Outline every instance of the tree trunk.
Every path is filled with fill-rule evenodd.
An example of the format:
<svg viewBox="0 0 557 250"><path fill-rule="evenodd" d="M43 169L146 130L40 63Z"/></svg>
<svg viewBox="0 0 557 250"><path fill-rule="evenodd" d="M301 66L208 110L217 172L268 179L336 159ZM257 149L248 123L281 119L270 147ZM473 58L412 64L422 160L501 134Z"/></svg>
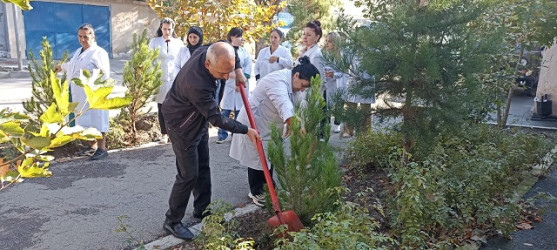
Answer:
<svg viewBox="0 0 557 250"><path fill-rule="evenodd" d="M510 109L513 92L513 88L514 82L510 84L510 86L507 94L507 98L506 100L504 113L502 119L500 123L498 123L499 127L502 128L506 126ZM516 73L520 64L524 51L524 45L525 44L521 43L521 48L518 59L516 63L515 68L513 72L513 77ZM513 81L514 81L514 77L513 79Z"/></svg>

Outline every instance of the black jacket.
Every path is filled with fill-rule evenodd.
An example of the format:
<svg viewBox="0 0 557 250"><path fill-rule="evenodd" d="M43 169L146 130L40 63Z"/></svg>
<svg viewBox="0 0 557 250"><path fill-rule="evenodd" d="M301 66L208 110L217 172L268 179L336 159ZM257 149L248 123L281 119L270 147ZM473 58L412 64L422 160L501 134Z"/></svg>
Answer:
<svg viewBox="0 0 557 250"><path fill-rule="evenodd" d="M162 105L162 110L168 131L178 132L184 140L189 144L199 140L208 128L208 122L216 126L232 132L246 134L248 130L247 126L222 115L215 100L216 80L205 67L205 63L208 46L204 46L197 49L189 60L184 65L177 75L172 87L169 91ZM236 68L239 68L238 57L236 60Z"/></svg>

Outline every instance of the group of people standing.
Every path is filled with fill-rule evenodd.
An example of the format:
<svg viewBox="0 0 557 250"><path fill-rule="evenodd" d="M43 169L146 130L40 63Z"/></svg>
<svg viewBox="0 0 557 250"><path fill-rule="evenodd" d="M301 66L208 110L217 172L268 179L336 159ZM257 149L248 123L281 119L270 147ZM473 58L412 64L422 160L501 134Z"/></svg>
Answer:
<svg viewBox="0 0 557 250"><path fill-rule="evenodd" d="M290 119L294 117L294 108L311 84L311 79L319 75L323 76L322 93L331 106L331 94L346 87L346 74L335 72L324 64L323 55L318 45L322 35L321 23L317 21L307 22L303 32L303 47L298 58L294 61L289 49L280 45L285 35L277 29L270 31L270 46L261 50L252 71L252 59L248 51L243 47L243 29L231 28L226 40L203 46L202 28L193 26L188 29L186 45L174 34L175 22L169 18L162 18L157 33L149 42L150 49L158 49L162 72L162 83L154 99L158 105L158 115L161 132L160 143L171 142L176 158L177 175L170 194L169 206L163 228L178 238L192 239L193 235L182 222L189 199L193 192L193 217L201 219L210 214L206 209L211 202L211 178L209 162L208 129L210 124L219 128L217 143L222 143L233 133L229 155L248 168L248 181L250 188L248 195L256 205L263 206L265 180L256 148L256 141L261 139L265 148L270 140L271 123L286 128L288 136ZM82 76L83 68L95 72L102 70L105 78L109 77L109 65L107 52L96 45L92 26L84 25L78 29L78 35L82 48L78 49L71 60L58 69L66 71L71 78ZM85 115L76 120L79 125L86 127L95 127L103 133L103 139L97 141L98 146L93 153L93 159L101 159L107 156L104 135L108 130L108 112L100 114L101 120L96 113L90 113L90 123L85 122ZM244 107L239 91L253 74L257 83L249 98L250 107ZM84 91L72 83L72 96L75 101L86 103L86 98L79 94ZM250 124L245 108L250 108L254 116L259 132L245 125ZM339 34L332 33L327 36L326 49L332 51ZM334 132L341 132L335 126ZM234 112L234 119L229 118Z"/></svg>

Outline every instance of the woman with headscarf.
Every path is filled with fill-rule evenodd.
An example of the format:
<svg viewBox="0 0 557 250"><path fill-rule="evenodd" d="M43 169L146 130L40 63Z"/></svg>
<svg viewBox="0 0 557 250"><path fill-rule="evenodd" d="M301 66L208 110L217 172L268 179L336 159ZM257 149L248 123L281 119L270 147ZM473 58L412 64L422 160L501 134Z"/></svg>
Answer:
<svg viewBox="0 0 557 250"><path fill-rule="evenodd" d="M203 42L203 37L202 28L195 26L191 26L188 31L186 39L187 43L186 47L181 48L175 60L174 64L175 70L174 69L175 76L183 66L188 60L197 48L201 46Z"/></svg>
<svg viewBox="0 0 557 250"><path fill-rule="evenodd" d="M259 53L254 69L256 81L264 77L271 72L283 69L292 69L293 65L293 59L290 50L280 45L284 36L283 32L278 29L273 29L270 33L270 46L262 49Z"/></svg>
<svg viewBox="0 0 557 250"><path fill-rule="evenodd" d="M162 104L167 94L171 87L175 76L174 69L174 61L177 54L184 45L182 41L176 37L174 30L175 24L173 20L169 18L164 18L160 21L160 25L157 31L156 37L152 38L149 43L149 49L159 49L159 54L158 59L161 63L162 77L162 84L159 88L157 95L155 96L155 100L158 104L158 118L162 136L159 141L161 143L168 143L168 138L164 118L164 117L161 111Z"/></svg>

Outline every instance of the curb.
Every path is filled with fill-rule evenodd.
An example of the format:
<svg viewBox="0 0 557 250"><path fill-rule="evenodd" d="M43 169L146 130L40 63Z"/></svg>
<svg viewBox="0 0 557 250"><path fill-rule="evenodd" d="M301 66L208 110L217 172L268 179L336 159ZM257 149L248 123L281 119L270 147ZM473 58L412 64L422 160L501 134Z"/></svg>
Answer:
<svg viewBox="0 0 557 250"><path fill-rule="evenodd" d="M185 240L177 238L172 235L169 235L162 238L149 243L141 247L134 248L135 250L144 249L151 250L168 249L185 242ZM240 207L235 209L231 212L225 214L224 219L225 221L229 221L233 218L257 211L261 208L253 204L249 204L244 207ZM194 225L189 228L196 237L202 232L203 224L205 223L201 222Z"/></svg>
<svg viewBox="0 0 557 250"><path fill-rule="evenodd" d="M516 201L522 198L531 188L539 179L540 177L544 176L548 169L550 168L554 161L553 158L557 153L557 144L553 149L548 152L542 159L541 163L534 165L530 171L530 175L525 178L522 182L518 184L515 192L512 198L515 202Z"/></svg>

